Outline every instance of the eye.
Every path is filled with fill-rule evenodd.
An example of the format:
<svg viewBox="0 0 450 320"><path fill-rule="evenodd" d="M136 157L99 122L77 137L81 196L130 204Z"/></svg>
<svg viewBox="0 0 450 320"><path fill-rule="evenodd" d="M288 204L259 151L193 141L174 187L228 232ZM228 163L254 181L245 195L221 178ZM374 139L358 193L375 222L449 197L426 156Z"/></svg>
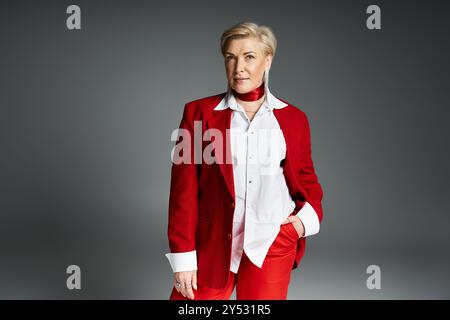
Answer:
<svg viewBox="0 0 450 320"><path fill-rule="evenodd" d="M232 56L227 56L225 59L225 61L228 61L232 59Z"/></svg>
<svg viewBox="0 0 450 320"><path fill-rule="evenodd" d="M252 55L248 55L245 57L254 59L255 57Z"/></svg>

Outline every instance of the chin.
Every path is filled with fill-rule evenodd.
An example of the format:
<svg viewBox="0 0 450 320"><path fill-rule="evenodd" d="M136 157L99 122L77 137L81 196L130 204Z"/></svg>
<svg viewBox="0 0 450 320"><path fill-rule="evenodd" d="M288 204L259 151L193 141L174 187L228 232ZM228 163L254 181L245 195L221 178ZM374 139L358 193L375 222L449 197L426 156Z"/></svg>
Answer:
<svg viewBox="0 0 450 320"><path fill-rule="evenodd" d="M247 85L249 84L243 85L238 84L234 85L233 89L237 92L241 94L247 93L248 92L252 90L251 85Z"/></svg>

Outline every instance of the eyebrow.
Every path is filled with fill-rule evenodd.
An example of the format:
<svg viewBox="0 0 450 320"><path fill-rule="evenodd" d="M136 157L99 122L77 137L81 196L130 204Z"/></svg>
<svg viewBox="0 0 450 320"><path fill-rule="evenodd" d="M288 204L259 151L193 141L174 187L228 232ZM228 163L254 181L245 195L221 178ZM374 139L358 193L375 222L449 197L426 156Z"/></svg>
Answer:
<svg viewBox="0 0 450 320"><path fill-rule="evenodd" d="M246 54L252 53L256 54L257 53L253 51L250 51L242 53L245 55ZM234 56L234 54L230 52L227 51L226 54L229 54Z"/></svg>

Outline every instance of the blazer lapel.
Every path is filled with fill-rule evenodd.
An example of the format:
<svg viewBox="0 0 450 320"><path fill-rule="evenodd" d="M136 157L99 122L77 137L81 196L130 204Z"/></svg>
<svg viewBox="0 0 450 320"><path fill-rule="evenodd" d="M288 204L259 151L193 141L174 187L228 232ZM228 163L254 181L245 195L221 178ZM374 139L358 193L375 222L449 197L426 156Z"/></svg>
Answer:
<svg viewBox="0 0 450 320"><path fill-rule="evenodd" d="M297 200L301 202L300 208L302 207L307 195L305 191L298 184L297 178L298 174L295 168L295 156L298 150L296 150L298 139L302 139L296 131L297 124L295 122L295 117L290 116L287 107L282 109L273 109L274 114L279 124L284 136L286 143L286 155L283 172L286 180L287 185L293 199L297 202Z"/></svg>
<svg viewBox="0 0 450 320"><path fill-rule="evenodd" d="M210 132L213 137L212 142L214 149L214 154L221 172L226 184L228 190L234 201L235 196L232 159L231 154L230 131L232 110L229 108L222 110L213 110L212 115L213 116L206 121L206 129L216 129L220 133L220 137L214 137L214 132Z"/></svg>

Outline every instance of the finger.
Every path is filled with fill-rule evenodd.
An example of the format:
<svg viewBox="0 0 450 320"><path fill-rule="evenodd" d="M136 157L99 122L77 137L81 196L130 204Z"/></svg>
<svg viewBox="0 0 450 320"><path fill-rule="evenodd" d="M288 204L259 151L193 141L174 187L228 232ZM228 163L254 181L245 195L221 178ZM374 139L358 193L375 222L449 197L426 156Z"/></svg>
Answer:
<svg viewBox="0 0 450 320"><path fill-rule="evenodd" d="M173 284L176 290L176 291L181 293L182 286L177 286L177 282L178 283L182 284L182 282L180 278L179 273L176 273L174 276L174 284Z"/></svg>
<svg viewBox="0 0 450 320"><path fill-rule="evenodd" d="M192 280L193 287L196 291L197 289L197 273L198 272L194 271L193 276L193 282Z"/></svg>
<svg viewBox="0 0 450 320"><path fill-rule="evenodd" d="M188 298L192 299L194 298L194 294L192 288L192 284L190 283L186 283L186 293L188 297Z"/></svg>
<svg viewBox="0 0 450 320"><path fill-rule="evenodd" d="M180 277L178 273L174 284L174 285L177 291L185 297L186 295L185 291L184 293L185 287L185 280ZM181 285L178 286L176 285L177 283Z"/></svg>
<svg viewBox="0 0 450 320"><path fill-rule="evenodd" d="M184 297L186 297L186 293L184 283L181 283L180 292Z"/></svg>

